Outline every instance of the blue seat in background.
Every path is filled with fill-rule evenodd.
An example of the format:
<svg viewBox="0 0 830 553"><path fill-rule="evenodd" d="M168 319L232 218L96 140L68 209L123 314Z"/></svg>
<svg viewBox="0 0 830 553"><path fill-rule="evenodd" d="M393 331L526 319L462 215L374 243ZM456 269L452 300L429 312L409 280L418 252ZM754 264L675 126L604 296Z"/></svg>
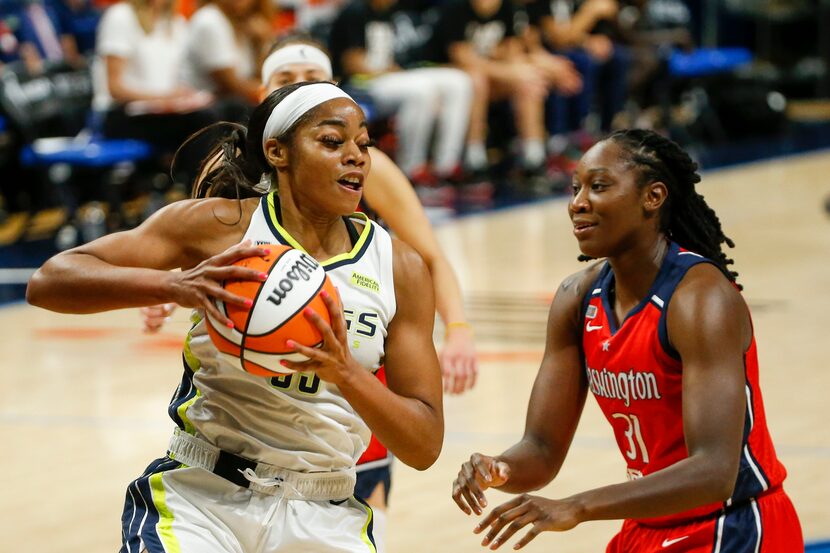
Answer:
<svg viewBox="0 0 830 553"><path fill-rule="evenodd" d="M817 542L809 543L805 545L805 553L830 553L830 541L823 541Z"/></svg>
<svg viewBox="0 0 830 553"><path fill-rule="evenodd" d="M84 135L77 137L53 137L37 139L31 144L24 146L21 152L21 162L27 166L48 166L56 164L66 164L77 167L104 168L127 162L133 162L147 159L152 155L153 151L150 145L142 141L130 139L102 139Z"/></svg>
<svg viewBox="0 0 830 553"><path fill-rule="evenodd" d="M746 48L699 48L691 52L686 52L675 50L670 54L668 61L669 74L676 78L690 78L706 76L731 71L753 61L753 54Z"/></svg>
<svg viewBox="0 0 830 553"><path fill-rule="evenodd" d="M696 114L705 131L713 142L724 142L728 137L717 114L710 104L710 99L706 87L715 80L732 74L740 68L752 62L754 58L752 52L745 48L698 48L689 52L673 49L664 56L665 68L662 79L656 88L662 115L662 125L669 130L672 137L682 143L686 144L693 142L685 127L674 120L672 113L672 91L679 87L683 88L684 105L691 108L691 112Z"/></svg>
<svg viewBox="0 0 830 553"><path fill-rule="evenodd" d="M151 157L154 153L151 145L143 141L126 139L106 139L101 134L102 117L91 110L92 94L91 76L88 69L79 70L63 67L50 68L41 75L29 75L21 64L10 64L0 76L0 103L11 125L20 134L22 145L19 156L22 165L34 169L47 190L51 190L55 200L67 209L69 220L73 225L79 202L69 183L75 169L94 170L103 178L106 200L111 204L109 226L111 230L120 226L121 187L134 171L136 164Z"/></svg>

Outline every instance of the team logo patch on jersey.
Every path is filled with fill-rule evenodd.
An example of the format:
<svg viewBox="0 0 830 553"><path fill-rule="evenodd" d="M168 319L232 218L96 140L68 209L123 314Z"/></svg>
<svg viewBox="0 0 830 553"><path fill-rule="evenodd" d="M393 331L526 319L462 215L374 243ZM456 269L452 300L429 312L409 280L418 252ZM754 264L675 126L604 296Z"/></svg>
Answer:
<svg viewBox="0 0 830 553"><path fill-rule="evenodd" d="M380 288L379 283L375 280L367 276L360 274L356 272L352 272L351 279L351 283L355 285L377 293L379 293Z"/></svg>
<svg viewBox="0 0 830 553"><path fill-rule="evenodd" d="M598 309L596 305L589 305L587 308L586 313L586 317L587 319L591 319L595 318L598 312Z"/></svg>

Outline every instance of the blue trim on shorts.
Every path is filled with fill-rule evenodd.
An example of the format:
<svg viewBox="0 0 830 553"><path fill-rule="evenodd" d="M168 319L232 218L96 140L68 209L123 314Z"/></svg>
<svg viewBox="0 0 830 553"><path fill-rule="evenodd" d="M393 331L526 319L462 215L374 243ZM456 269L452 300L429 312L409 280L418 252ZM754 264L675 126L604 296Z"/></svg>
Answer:
<svg viewBox="0 0 830 553"><path fill-rule="evenodd" d="M356 495L352 495L356 500L367 508L372 514L370 518L369 523L367 527L367 534L368 538L377 552L377 545L373 535L374 511L371 506L362 499Z"/></svg>
<svg viewBox="0 0 830 553"><path fill-rule="evenodd" d="M164 547L155 531L155 527L159 520L159 514L153 502L149 479L155 474L179 468L181 463L164 456L152 462L141 476L128 485L122 517L122 545L119 553L141 553L142 542L148 553L165 553Z"/></svg>
<svg viewBox="0 0 830 553"><path fill-rule="evenodd" d="M756 546L762 540L763 536L759 536L759 527L763 530L760 511L757 500L727 513L723 522L722 539L719 553L753 553L757 550L761 550L760 545ZM719 516L715 526L715 545L717 545L717 537L720 520Z"/></svg>

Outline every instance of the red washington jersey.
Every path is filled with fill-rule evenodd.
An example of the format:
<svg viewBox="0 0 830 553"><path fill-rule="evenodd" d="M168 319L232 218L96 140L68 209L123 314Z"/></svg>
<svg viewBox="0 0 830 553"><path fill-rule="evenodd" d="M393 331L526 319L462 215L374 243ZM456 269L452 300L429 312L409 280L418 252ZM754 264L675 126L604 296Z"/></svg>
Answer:
<svg viewBox="0 0 830 553"><path fill-rule="evenodd" d="M582 319L582 343L588 384L601 409L613 428L618 445L627 465L628 479L639 478L660 470L688 457L684 436L682 412L682 358L669 342L665 316L673 294L688 270L694 265L711 261L672 243L647 296L627 316L619 327L615 322L609 290L613 290L615 277L610 265L606 262L583 302ZM724 503L714 503L673 515L640 521L652 525L676 524L716 513L732 505L747 501L779 486L787 474L776 455L767 427L759 385L755 336L744 356L745 389L747 401L739 471L732 497Z"/></svg>
<svg viewBox="0 0 830 553"><path fill-rule="evenodd" d="M389 465L391 459L387 449L377 438L373 433L370 442L367 448L357 462L357 471L367 470L381 466ZM375 372L375 376L385 385L387 384L385 365L381 365L381 367Z"/></svg>

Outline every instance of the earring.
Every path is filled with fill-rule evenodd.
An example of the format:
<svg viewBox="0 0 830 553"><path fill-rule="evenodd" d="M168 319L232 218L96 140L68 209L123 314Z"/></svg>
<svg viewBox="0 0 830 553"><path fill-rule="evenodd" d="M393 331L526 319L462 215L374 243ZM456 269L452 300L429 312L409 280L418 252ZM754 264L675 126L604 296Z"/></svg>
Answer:
<svg viewBox="0 0 830 553"><path fill-rule="evenodd" d="M266 172L261 174L260 180L253 188L254 190L262 194L265 194L269 192L271 188L271 174Z"/></svg>

